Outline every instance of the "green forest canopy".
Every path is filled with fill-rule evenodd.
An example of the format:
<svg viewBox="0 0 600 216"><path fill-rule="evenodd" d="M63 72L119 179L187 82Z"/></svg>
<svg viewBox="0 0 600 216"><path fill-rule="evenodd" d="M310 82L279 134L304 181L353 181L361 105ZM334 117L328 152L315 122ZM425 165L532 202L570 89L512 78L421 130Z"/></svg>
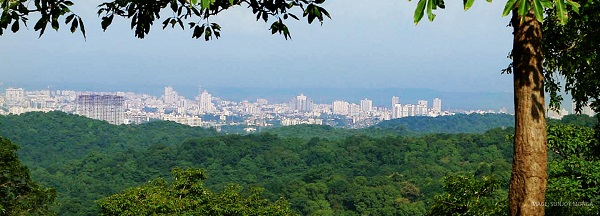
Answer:
<svg viewBox="0 0 600 216"><path fill-rule="evenodd" d="M101 210L94 202L115 193L127 193L147 187L168 187L173 178L169 173L176 167L187 168L204 168L208 178L202 181L206 190L231 193L232 183L240 185L234 192L242 197L250 197L257 186L265 189L260 196L273 202L285 198L293 211L302 215L316 214L355 215L371 214L386 215L425 215L438 194L451 193L445 185L445 177L456 175L472 176L463 183L449 185L476 185L479 178L492 175L498 185L488 203L500 202L506 197L513 143L509 139L513 129L492 129L482 133L440 134L423 134L400 132L394 127L384 134L385 128L379 128L370 136L372 129L358 130L346 130L324 127L302 126L278 128L277 134L269 133L245 135L221 135L212 130L190 127L168 122L155 122L143 125L117 126L77 116L56 112L52 113L30 113L19 116L0 116L0 134L22 145L21 159L30 166L33 178L58 192L57 203L52 209L63 215L97 215ZM574 158L552 154L550 165L557 161L549 183L550 196L568 197L574 200L597 200L598 196L594 185L586 185L583 180L569 183L589 192L584 197L563 191L565 179L553 181L566 175L559 167L569 166L576 162L565 162ZM587 144L591 130L579 127L554 131L569 131ZM592 117L565 117L565 121L587 125ZM597 162L591 162L581 174L592 179ZM477 116L481 122L490 117L495 122L498 116ZM338 136L326 137L331 131L337 131ZM307 134L300 136L287 136L294 134ZM162 182L158 185L147 181ZM562 148L570 143L561 143ZM567 215L573 212L564 209Z"/></svg>

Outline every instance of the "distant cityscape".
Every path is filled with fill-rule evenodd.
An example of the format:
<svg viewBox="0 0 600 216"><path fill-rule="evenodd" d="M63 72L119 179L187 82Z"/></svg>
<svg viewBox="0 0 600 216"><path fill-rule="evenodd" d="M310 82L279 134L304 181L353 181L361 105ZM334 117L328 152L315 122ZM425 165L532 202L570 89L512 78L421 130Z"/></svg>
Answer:
<svg viewBox="0 0 600 216"><path fill-rule="evenodd" d="M340 100L336 100L329 104L317 104L308 96L301 93L287 103L270 104L267 99L258 99L254 101L227 101L211 95L207 90L199 88L197 96L193 99L188 99L178 94L171 86L164 87L164 93L160 97L144 94L129 92L83 92L68 90L37 90L27 91L22 88L7 88L0 98L0 115L6 115L10 114L19 115L28 112L39 112L60 111L106 121L111 124L140 124L158 120L171 121L192 126L220 128L224 126L240 126L247 132L253 132L262 127L295 125L303 124L329 125L334 127L355 128L369 127L381 121L414 116L422 116L435 117L463 113L467 114L476 113L509 113L506 107L498 110L475 110L455 112L442 109L442 98L433 98L430 105L429 100L403 101L397 96L391 96L390 105L381 107L373 106L372 100L365 98L356 103ZM547 116L551 118L559 118L570 113L563 108L559 111L549 110ZM588 106L583 108L582 114L594 115L592 109Z"/></svg>

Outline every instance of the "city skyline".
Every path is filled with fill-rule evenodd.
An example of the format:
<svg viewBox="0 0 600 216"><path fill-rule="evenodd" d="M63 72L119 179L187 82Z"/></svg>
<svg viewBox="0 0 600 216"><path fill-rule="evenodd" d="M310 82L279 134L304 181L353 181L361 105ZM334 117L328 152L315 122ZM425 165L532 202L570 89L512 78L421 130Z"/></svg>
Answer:
<svg viewBox="0 0 600 216"><path fill-rule="evenodd" d="M234 88L222 87L202 88L207 85L184 86L184 89L179 86L171 85L154 86L145 88L137 88L129 86L106 86L106 88L98 88L83 86L76 86L76 88L69 88L68 85L60 85L60 87L56 87L52 85L45 85L42 87L35 87L20 85L7 85L0 80L0 88L16 88L46 90L51 91L68 89L72 91L85 92L91 93L96 92L128 92L158 96L168 95L171 99L166 103L172 103L175 99L183 97L188 98L194 98L200 96L204 91L208 90L212 93L218 94L221 99L237 101L254 100L264 98L270 101L279 103L286 102L292 97L308 94L312 96L313 103L331 103L337 100L344 100L360 104L360 101L366 98L370 98L373 106L384 106L389 103L388 95L400 96L405 100L414 100L415 102L421 98L432 98L441 96L453 100L461 102L450 105L450 110L471 109L495 109L498 107L510 107L512 104L512 94L508 93L464 92L442 92L429 89L415 88L306 88ZM496 101L500 99L492 95L502 95L501 105L487 106L490 101ZM456 100L463 97L468 100ZM477 101L483 98L488 98L485 100ZM469 106L463 103L468 102ZM493 98L489 98L491 94Z"/></svg>
<svg viewBox="0 0 600 216"><path fill-rule="evenodd" d="M58 111L85 116L89 118L106 121L112 124L138 124L156 120L162 120L171 121L192 126L211 127L219 127L227 125L245 125L249 133L255 127L260 127L277 125L286 126L300 124L313 124L355 128L365 127L387 120L412 116L424 116L455 115L451 112L429 109L427 100L419 100L416 105L406 104L402 107L413 107L412 111L399 115L391 114L390 107L382 107L374 106L371 100L367 98L361 99L359 103L343 101L337 101L327 104L314 103L310 97L301 93L285 103L271 103L266 99L261 98L254 101L229 101L214 97L205 89L198 88L198 95L192 99L181 96L173 87L167 86L160 97L130 92L80 92L69 90L37 90L27 91L22 88L7 88L0 98L0 114L19 114L38 111L44 112ZM472 111L482 113L487 111Z"/></svg>
<svg viewBox="0 0 600 216"><path fill-rule="evenodd" d="M330 103L314 103L311 97L302 93L283 103L274 103L260 97L254 101L229 101L213 96L206 89L198 88L197 96L191 99L182 96L171 86L166 86L161 96L154 96L130 92L81 92L70 90L39 90L27 91L22 88L7 88L0 98L0 115L25 113L39 111L43 112L58 111L85 116L89 118L106 121L112 124L139 124L156 120L173 121L185 125L205 127L215 127L218 131L223 126L243 125L246 132L256 132L256 127L283 126L302 124L309 124L326 125L350 128L360 128L374 125L382 121L415 116L422 116L433 117L451 115L459 113L469 114L474 113L501 113L508 114L508 110L504 106L497 111L493 110L448 111L443 109L443 100L438 97L429 100L419 99L414 103L396 95L389 97L391 104L380 106L374 106L373 101L368 98L363 98L357 103L340 100L335 100ZM548 118L559 118L570 113L564 108L558 112L548 111ZM591 116L595 114L586 106L581 113Z"/></svg>

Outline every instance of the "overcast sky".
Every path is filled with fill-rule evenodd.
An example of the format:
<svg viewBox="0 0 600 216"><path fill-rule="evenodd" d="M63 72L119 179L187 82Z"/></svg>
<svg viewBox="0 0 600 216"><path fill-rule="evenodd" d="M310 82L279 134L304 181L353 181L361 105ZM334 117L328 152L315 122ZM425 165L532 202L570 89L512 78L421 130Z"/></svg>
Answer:
<svg viewBox="0 0 600 216"><path fill-rule="evenodd" d="M506 57L512 46L512 29L507 26L509 19L501 16L504 1L487 2L478 0L469 11L464 12L460 1L447 1L447 9L438 11L436 19L432 24L425 19L415 27L412 18L416 3L403 0L329 0L324 5L333 17L322 25L316 24L308 25L305 20L288 22L294 40L285 40L281 35L270 35L269 25L261 21L257 22L249 9L240 8L224 12L212 20L222 25L222 38L208 42L191 38L191 30L169 29L163 31L159 20L145 40L137 39L129 28L129 20L116 18L106 32L101 31L100 20L95 14L99 0L75 1L74 11L83 17L88 33L87 41L78 33L72 35L64 25L58 33L50 29L39 39L32 28L36 20L29 21L30 29L13 34L7 31L0 39L0 82L17 87L33 83L95 83L120 86L137 85L201 85L205 87L341 87L379 88L384 87L411 88L426 88L443 91L460 92L512 92L512 76L499 74L510 63Z"/></svg>

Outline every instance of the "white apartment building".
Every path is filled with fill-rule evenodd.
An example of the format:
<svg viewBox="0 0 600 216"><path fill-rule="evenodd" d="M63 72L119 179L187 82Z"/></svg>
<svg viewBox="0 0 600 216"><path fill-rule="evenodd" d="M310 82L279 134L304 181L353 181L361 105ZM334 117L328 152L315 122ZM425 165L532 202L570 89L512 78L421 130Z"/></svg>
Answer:
<svg viewBox="0 0 600 216"><path fill-rule="evenodd" d="M373 109L372 100L370 100L366 98L360 101L360 107L361 111L366 113L367 112L371 112Z"/></svg>
<svg viewBox="0 0 600 216"><path fill-rule="evenodd" d="M348 115L349 113L349 103L345 101L334 101L332 107L333 105L333 114L342 115Z"/></svg>
<svg viewBox="0 0 600 216"><path fill-rule="evenodd" d="M109 122L110 124L114 124L118 125L124 123L124 99L122 96L110 95L79 95L77 98L77 104L76 113L93 119L102 120Z"/></svg>

